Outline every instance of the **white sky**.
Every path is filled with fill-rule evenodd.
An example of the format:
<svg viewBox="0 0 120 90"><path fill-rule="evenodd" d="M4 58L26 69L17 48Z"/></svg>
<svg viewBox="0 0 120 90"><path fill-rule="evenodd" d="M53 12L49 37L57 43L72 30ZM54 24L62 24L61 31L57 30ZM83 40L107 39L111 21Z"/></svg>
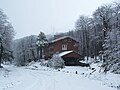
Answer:
<svg viewBox="0 0 120 90"><path fill-rule="evenodd" d="M102 4L109 3L113 2L115 0L0 0L0 8L4 10L5 14L6 13L16 32L16 34L15 38L20 38L28 35L35 34L37 35L40 31L44 32L46 34L53 34L59 32L66 32L74 28L75 23L79 16L82 15L89 15L89 17L92 13L92 12L96 10L98 6L101 6Z"/></svg>

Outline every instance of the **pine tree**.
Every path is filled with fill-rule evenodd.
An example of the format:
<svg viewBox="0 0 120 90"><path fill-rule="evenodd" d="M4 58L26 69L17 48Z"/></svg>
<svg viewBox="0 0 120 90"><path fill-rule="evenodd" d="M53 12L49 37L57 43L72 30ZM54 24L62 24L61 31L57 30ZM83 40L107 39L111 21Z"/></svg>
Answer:
<svg viewBox="0 0 120 90"><path fill-rule="evenodd" d="M43 48L48 45L48 41L44 33L42 32L40 32L37 38L37 43L36 41L37 49L37 53L38 59L42 59L43 56L42 51L43 53Z"/></svg>

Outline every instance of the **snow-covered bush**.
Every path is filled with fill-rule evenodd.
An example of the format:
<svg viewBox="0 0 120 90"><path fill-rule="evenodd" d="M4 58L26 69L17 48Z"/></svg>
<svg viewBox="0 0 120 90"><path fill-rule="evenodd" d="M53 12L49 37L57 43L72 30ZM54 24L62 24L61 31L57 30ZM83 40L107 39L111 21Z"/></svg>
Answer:
<svg viewBox="0 0 120 90"><path fill-rule="evenodd" d="M56 69L60 68L64 68L65 64L64 65L64 61L58 54L54 54L56 55L53 55L52 59L48 61L48 67L52 67Z"/></svg>
<svg viewBox="0 0 120 90"><path fill-rule="evenodd" d="M48 66L48 61L41 61L40 64L42 66Z"/></svg>

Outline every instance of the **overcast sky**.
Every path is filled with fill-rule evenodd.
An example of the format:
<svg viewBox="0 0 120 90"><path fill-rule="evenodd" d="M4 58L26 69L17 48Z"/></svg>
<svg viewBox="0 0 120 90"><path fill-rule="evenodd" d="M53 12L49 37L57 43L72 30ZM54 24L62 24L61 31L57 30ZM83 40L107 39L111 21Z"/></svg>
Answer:
<svg viewBox="0 0 120 90"><path fill-rule="evenodd" d="M102 4L109 3L113 2L115 0L0 0L0 8L4 10L5 14L6 13L16 32L16 34L15 38L19 38L33 34L37 34L36 35L41 31L42 31L46 34L53 34L59 32L66 32L74 28L74 25L76 21L80 15L92 15L92 12L96 10L98 6L101 6Z"/></svg>

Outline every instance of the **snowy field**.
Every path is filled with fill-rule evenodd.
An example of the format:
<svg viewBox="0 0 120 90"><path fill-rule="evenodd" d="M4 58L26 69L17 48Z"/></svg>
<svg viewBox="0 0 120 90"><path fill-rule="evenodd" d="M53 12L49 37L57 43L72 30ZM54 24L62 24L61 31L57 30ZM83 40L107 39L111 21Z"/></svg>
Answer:
<svg viewBox="0 0 120 90"><path fill-rule="evenodd" d="M88 69L90 68L76 67L65 67L64 69L60 70L56 70L45 67L40 66L39 63L35 63L30 66L22 67L16 67L11 65L5 66L4 65L4 69L0 69L0 90L117 90L117 88L115 87L119 86L120 82L120 75L115 75L110 73L107 75L101 73L101 74L96 71L90 75L90 74L93 70Z"/></svg>

